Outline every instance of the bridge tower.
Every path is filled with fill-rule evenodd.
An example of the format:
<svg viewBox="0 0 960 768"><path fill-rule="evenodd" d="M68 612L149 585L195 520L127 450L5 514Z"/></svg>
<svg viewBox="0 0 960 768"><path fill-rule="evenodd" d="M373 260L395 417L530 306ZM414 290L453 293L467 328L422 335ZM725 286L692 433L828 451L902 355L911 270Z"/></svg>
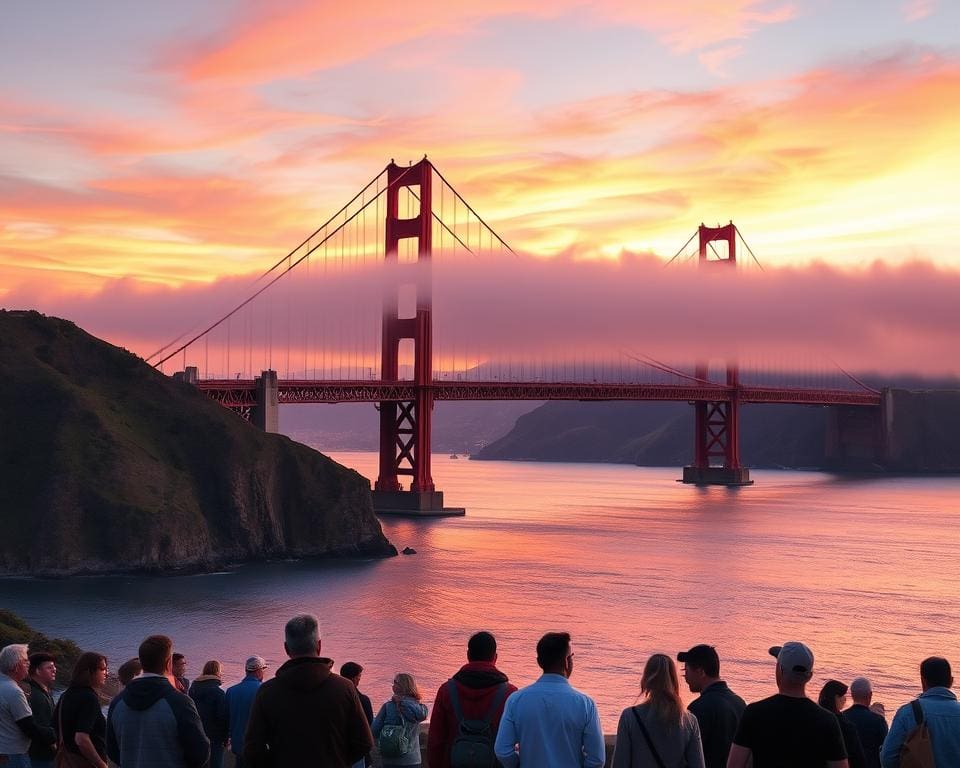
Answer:
<svg viewBox="0 0 960 768"><path fill-rule="evenodd" d="M387 169L385 236L385 258L390 276L397 276L395 281L387 280L383 301L381 378L383 382L399 382L400 341L413 340L414 356L413 384L414 398L409 401L383 401L379 403L380 417L379 471L373 493L374 507L378 513L420 516L463 515L463 508L443 508L443 492L436 491L431 472L431 421L433 405L432 335L432 297L430 271L433 220L432 197L433 166L425 158L414 165L402 167L391 162ZM400 317L399 293L403 286L413 286L415 293L415 313L413 317ZM419 197L419 211L410 218L400 218L400 195L402 188ZM400 242L409 239L417 239L415 262L403 264L399 262ZM401 485L400 476L411 477L410 489L406 490Z"/></svg>
<svg viewBox="0 0 960 768"><path fill-rule="evenodd" d="M732 393L730 401L698 401L694 403L695 415L695 428L694 463L683 470L682 482L703 485L725 485L729 486L750 485L749 469L741 467L739 449L739 373L737 364L728 362L726 370L726 385ZM708 227L701 223L698 230L699 246L698 268L719 269L736 269L736 228L732 221L726 226ZM708 247L715 241L727 242L726 256L708 260ZM702 363L697 365L695 374L698 379L707 380L708 366Z"/></svg>

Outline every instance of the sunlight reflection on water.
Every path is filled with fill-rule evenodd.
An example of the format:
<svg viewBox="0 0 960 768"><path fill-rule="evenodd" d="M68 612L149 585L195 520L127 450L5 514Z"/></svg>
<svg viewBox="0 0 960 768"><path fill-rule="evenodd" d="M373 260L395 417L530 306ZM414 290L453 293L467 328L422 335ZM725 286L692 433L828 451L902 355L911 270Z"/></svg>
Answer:
<svg viewBox="0 0 960 768"><path fill-rule="evenodd" d="M481 462L434 457L434 477L450 504L467 507L468 517L425 521L384 519L384 529L393 544L417 548L418 555L381 561L326 563L276 562L205 576L88 578L64 581L0 580L0 601L43 630L107 652L114 664L132 655L146 633L167 632L187 655L193 676L207 658L221 658L228 681L239 679L245 656L260 653L276 667L283 660L282 625L294 612L313 611L323 619L324 651L339 664L352 658L366 666L363 688L377 704L387 697L395 671L412 671L428 699L463 660L466 637L478 628L490 628L499 638L501 667L521 686L537 678L533 647L542 632L561 628L573 633L578 662L572 682L596 698L606 730L614 729L620 710L637 698L640 666L652 651L676 652L701 641L717 645L730 686L750 701L773 692L773 663L765 648L792 638L805 641L817 654L814 695L824 680L867 674L890 711L918 689L917 666L923 657L937 652L960 664L960 582L956 538L960 516L960 478L842 480L815 473L757 471L755 487L743 489L699 489L674 482L679 470L624 466ZM340 453L333 457L371 477L377 462L373 453Z"/></svg>

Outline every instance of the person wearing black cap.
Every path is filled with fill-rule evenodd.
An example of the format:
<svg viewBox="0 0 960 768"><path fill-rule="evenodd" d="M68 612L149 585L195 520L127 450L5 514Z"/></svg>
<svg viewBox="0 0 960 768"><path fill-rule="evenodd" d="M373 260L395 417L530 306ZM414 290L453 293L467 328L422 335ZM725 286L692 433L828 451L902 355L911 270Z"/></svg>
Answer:
<svg viewBox="0 0 960 768"><path fill-rule="evenodd" d="M730 751L727 768L825 768L850 768L839 724L835 716L806 697L806 685L812 677L814 658L809 648L800 642L789 642L769 649L770 654L777 658L775 677L779 694L748 705L744 711Z"/></svg>
<svg viewBox="0 0 960 768"><path fill-rule="evenodd" d="M699 644L687 651L678 653L677 660L684 663L683 675L691 693L698 693L699 697L688 704L687 709L696 716L699 723L706 768L726 768L730 747L746 705L743 699L730 690L726 682L720 679L720 663L718 653L711 645Z"/></svg>
<svg viewBox="0 0 960 768"><path fill-rule="evenodd" d="M818 699L820 706L832 712L836 715L841 728L849 763L851 768L867 768L866 760L857 729L853 724L842 712L842 708L845 704L848 686L839 681L831 679L827 681L821 690Z"/></svg>

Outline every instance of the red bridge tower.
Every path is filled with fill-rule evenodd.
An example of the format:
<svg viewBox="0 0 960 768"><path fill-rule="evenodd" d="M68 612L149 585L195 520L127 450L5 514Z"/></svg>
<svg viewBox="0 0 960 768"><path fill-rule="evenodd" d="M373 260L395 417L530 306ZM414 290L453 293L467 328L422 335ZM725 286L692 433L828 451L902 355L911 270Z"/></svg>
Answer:
<svg viewBox="0 0 960 768"><path fill-rule="evenodd" d="M726 385L733 390L730 401L698 401L694 403L695 413L695 442L694 463L683 470L682 482L703 485L722 485L735 486L752 484L748 469L741 466L739 451L739 374L736 362L727 364L726 375ZM701 224L698 230L699 240L699 267L714 269L736 269L736 226L731 222L722 227L708 227ZM725 241L727 245L727 256L711 260L707 258L707 246L713 241ZM708 365L698 363L695 374L698 379L706 380L708 375Z"/></svg>
<svg viewBox="0 0 960 768"><path fill-rule="evenodd" d="M443 508L443 492L436 491L431 472L431 422L433 402L432 339L432 296L430 274L433 216L431 187L433 172L432 166L426 158L405 169L391 162L387 170L385 237L385 259L389 268L383 304L381 381L398 382L400 344L403 339L412 339L414 350L414 399L410 401L383 401L379 404L380 422L379 475L374 487L373 500L377 513L421 516L464 515L464 508ZM412 218L399 218L400 191L405 188L419 198L419 211ZM402 287L413 285L417 306L413 317L400 317L399 294ZM399 264L400 241L416 238L416 261L409 264ZM400 482L400 475L412 477L409 490L404 490Z"/></svg>

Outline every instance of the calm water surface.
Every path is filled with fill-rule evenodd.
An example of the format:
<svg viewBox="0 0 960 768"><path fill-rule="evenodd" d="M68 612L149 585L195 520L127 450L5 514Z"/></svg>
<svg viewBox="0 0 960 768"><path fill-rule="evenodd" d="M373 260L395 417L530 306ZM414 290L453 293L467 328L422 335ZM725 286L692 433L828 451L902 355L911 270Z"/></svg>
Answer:
<svg viewBox="0 0 960 768"><path fill-rule="evenodd" d="M430 704L437 687L462 663L467 635L481 627L494 631L500 643L500 665L519 686L537 678L534 645L543 631L569 630L576 651L573 683L596 698L606 730L614 730L620 709L636 701L641 664L653 651L676 652L699 642L712 642L721 654L724 678L749 701L773 692L773 663L765 649L793 638L808 643L817 657L813 695L826 679L869 675L888 711L916 692L918 660L936 652L960 665L960 478L841 480L815 473L757 471L755 486L738 490L697 488L675 483L679 470L597 465L483 462L434 457L434 476L450 503L468 507L467 517L427 521L383 520L386 535L399 547L413 546L419 554L378 561L333 563L278 562L201 576L84 578L62 581L0 580L0 602L49 634L74 638L85 648L105 651L116 668L148 633L166 632L187 656L192 678L206 659L221 658L229 683L241 677L243 658L257 652L276 666L283 661L282 626L292 614L306 610L322 617L324 651L339 663L353 659L366 666L362 685L377 706L388 696L395 671L413 672ZM377 461L373 453L339 453L333 457L372 478Z"/></svg>

